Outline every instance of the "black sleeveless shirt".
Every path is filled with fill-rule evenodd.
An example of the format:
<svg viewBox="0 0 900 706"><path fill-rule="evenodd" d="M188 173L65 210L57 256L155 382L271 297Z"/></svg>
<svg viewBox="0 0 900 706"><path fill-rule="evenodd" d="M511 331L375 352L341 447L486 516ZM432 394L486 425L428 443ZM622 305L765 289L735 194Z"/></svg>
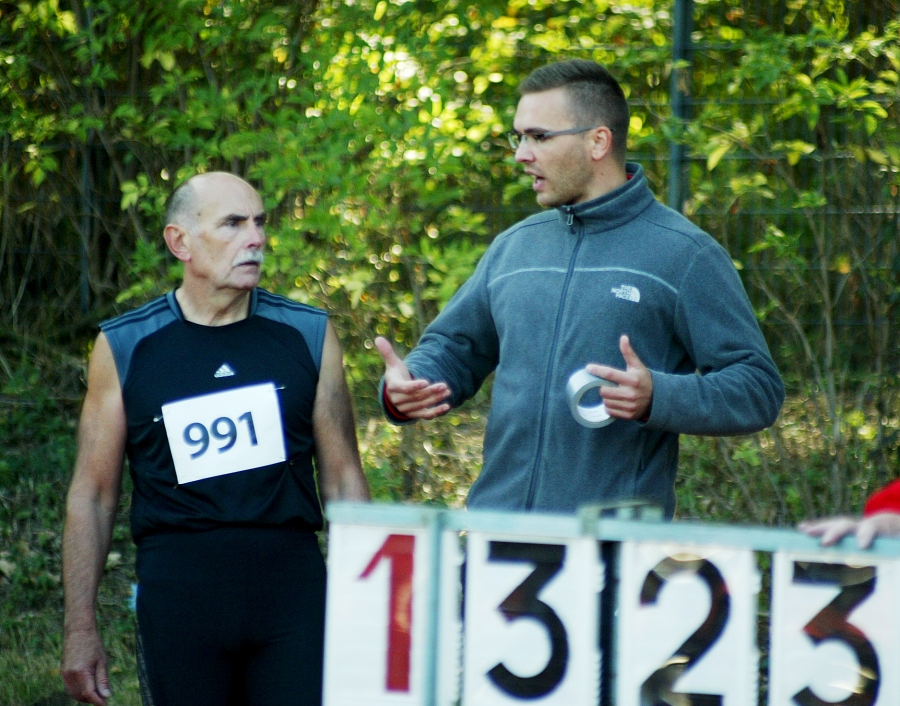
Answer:
<svg viewBox="0 0 900 706"><path fill-rule="evenodd" d="M225 326L205 326L185 321L173 291L129 313L99 324L111 346L121 384L127 422L127 454L133 486L131 520L134 542L158 532L206 530L223 526L290 527L315 531L322 527L323 519L313 468L314 447L312 417L327 319L322 311L255 288L252 294L248 318ZM274 384L282 421L287 461L179 484L162 413L162 406L208 394L245 388L265 383ZM233 420L220 423L208 453L215 453L229 443L227 432L246 428ZM202 437L209 441L211 430L198 427L184 433L200 452Z"/></svg>

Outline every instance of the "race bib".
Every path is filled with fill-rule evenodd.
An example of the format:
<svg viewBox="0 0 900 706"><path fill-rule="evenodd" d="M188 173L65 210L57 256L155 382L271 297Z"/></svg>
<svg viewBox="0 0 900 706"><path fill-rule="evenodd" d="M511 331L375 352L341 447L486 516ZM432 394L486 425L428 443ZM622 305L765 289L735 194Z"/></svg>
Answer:
<svg viewBox="0 0 900 706"><path fill-rule="evenodd" d="M184 484L199 480L253 469L285 461L286 455L282 419L277 392L274 383L264 383L176 401L162 406L163 418L179 484Z"/></svg>

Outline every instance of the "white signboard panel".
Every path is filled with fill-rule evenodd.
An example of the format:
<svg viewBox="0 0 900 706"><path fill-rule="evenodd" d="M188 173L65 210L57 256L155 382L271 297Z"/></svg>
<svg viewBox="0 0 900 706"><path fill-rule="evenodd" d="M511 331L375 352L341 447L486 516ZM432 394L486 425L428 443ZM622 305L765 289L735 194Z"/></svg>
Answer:
<svg viewBox="0 0 900 706"><path fill-rule="evenodd" d="M426 703L423 680L430 550L426 528L396 528L331 524L329 531L324 697L324 706L412 706Z"/></svg>
<svg viewBox="0 0 900 706"><path fill-rule="evenodd" d="M650 542L623 542L621 546L617 633L617 661L616 706L644 706L665 703L690 705L757 706L757 675L758 653L755 636L756 609L760 580L752 550L702 547Z"/></svg>
<svg viewBox="0 0 900 706"><path fill-rule="evenodd" d="M462 622L461 612L462 596L462 576L463 554L460 544L460 537L458 531L443 531L441 535L441 561L437 637L438 651L436 669L436 706L457 706L459 701L461 678Z"/></svg>
<svg viewBox="0 0 900 706"><path fill-rule="evenodd" d="M286 456L280 405L274 383L263 383L185 399L163 405L161 409L178 481L182 484L283 462Z"/></svg>
<svg viewBox="0 0 900 706"><path fill-rule="evenodd" d="M528 703L544 705L593 706L598 702L599 686L598 612L602 575L597 542L591 538L573 539L534 538L469 532L467 547L465 605L465 641L463 703L467 706L487 706Z"/></svg>
<svg viewBox="0 0 900 706"><path fill-rule="evenodd" d="M834 703L849 706L897 706L900 702L900 560L877 559L871 556L778 552L774 555L771 642L770 706L827 706Z"/></svg>

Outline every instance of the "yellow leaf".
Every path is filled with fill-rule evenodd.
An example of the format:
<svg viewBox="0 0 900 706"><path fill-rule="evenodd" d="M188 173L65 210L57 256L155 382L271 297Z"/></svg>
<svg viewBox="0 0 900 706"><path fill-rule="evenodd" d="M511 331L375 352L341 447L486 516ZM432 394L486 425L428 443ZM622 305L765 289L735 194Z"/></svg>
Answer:
<svg viewBox="0 0 900 706"><path fill-rule="evenodd" d="M385 0L381 0L376 6L374 15L374 19L376 22L381 20L385 14L387 7L387 3Z"/></svg>
<svg viewBox="0 0 900 706"><path fill-rule="evenodd" d="M515 17L503 16L493 21L492 26L495 29L510 29L517 26L518 23Z"/></svg>
<svg viewBox="0 0 900 706"><path fill-rule="evenodd" d="M730 144L726 143L721 145L711 152L707 160L707 167L708 171L712 171L718 164L726 153L730 150L731 146Z"/></svg>

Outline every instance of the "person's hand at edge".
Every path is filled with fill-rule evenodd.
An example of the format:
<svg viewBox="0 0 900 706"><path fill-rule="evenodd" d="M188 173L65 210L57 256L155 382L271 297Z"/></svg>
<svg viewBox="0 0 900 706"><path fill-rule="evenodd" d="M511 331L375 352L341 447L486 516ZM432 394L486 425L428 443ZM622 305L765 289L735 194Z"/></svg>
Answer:
<svg viewBox="0 0 900 706"><path fill-rule="evenodd" d="M599 389L608 413L613 417L629 420L646 421L652 401L653 387L652 374L633 350L628 335L622 335L620 339L620 348L627 367L624 371L608 366L590 363L586 367L587 372L615 383L618 387L604 386Z"/></svg>
<svg viewBox="0 0 900 706"><path fill-rule="evenodd" d="M382 337L376 337L375 344L385 363L384 386L385 394L393 407L402 414L411 419L432 419L447 413L450 409L450 405L443 402L450 396L450 388L444 382L429 383L425 380L417 380L413 378L403 361L396 355L390 342Z"/></svg>
<svg viewBox="0 0 900 706"><path fill-rule="evenodd" d="M819 537L821 546L830 546L835 544L845 537L855 535L858 546L862 549L868 549L876 536L900 536L900 513L890 512L881 512L862 518L839 517L801 522L798 526L799 531L814 537Z"/></svg>

